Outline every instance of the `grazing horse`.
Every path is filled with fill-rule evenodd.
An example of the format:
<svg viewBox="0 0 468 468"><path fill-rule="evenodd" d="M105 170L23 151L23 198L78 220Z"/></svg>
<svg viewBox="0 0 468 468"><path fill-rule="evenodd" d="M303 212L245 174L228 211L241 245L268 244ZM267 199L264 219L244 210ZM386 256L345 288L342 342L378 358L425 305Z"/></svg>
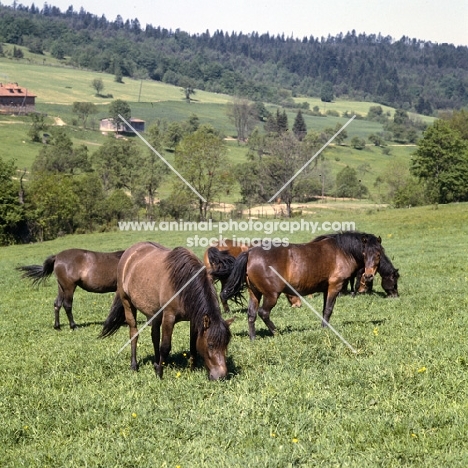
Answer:
<svg viewBox="0 0 468 468"><path fill-rule="evenodd" d="M240 300L243 288L247 286L250 297L248 311L249 334L251 339L255 339L255 320L258 313L272 334L277 330L270 318L270 311L276 304L278 298L281 293L292 294L296 291L302 296L322 291L324 296L322 326L327 326L331 317L336 298L341 290L343 283L358 267L358 263L354 257L341 248L338 238L324 238L324 239L303 244L291 244L287 246L272 247L269 251L257 246L238 256L231 274L220 296L225 300L232 298ZM369 234L361 235L361 249L364 259L364 276L368 282L374 277L378 267L382 250L381 239ZM259 303L263 296L263 302L259 309Z"/></svg>
<svg viewBox="0 0 468 468"><path fill-rule="evenodd" d="M237 245L231 239L223 239L222 243L208 248L204 254L204 263L213 281L219 280L221 284L221 290L223 289L235 263L235 259L243 252L247 251L250 247L246 246L245 244ZM292 307L301 307L301 302L300 298L294 295L285 294ZM225 313L229 313L230 311L227 301L220 299Z"/></svg>
<svg viewBox="0 0 468 468"><path fill-rule="evenodd" d="M385 254L382 254L381 260L378 271L381 277L381 285L388 297L395 298L399 297L398 288L399 270L395 268L391 262ZM361 268L356 275L356 285L359 285L358 289L358 293L371 293L373 290L373 280L366 282L363 276L363 271Z"/></svg>
<svg viewBox="0 0 468 468"><path fill-rule="evenodd" d="M47 258L42 265L33 265L16 267L23 272L22 277L31 279L35 285L42 283L54 272L58 285L58 294L54 302L55 321L54 328L60 330L59 312L63 304L69 321L70 328L74 330L77 326L72 315L73 296L77 286L88 292L99 293L115 292L117 288L117 265L125 250L107 253L78 249L68 249Z"/></svg>
<svg viewBox="0 0 468 468"><path fill-rule="evenodd" d="M101 337L111 336L126 322L130 328L131 352L131 369L138 370L136 355L138 333L135 313L139 310L153 323L151 333L154 350L154 368L157 375L162 378L164 365L170 352L173 329L175 324L180 321L190 321L190 361L193 369L198 352L202 356L211 381L227 376L226 352L231 336L229 326L232 320L226 321L222 319L214 287L201 261L186 248L178 247L172 250L153 242L140 242L127 249L119 262L117 270L117 291L110 313L104 324Z"/></svg>
<svg viewBox="0 0 468 468"><path fill-rule="evenodd" d="M367 281L362 276L364 272L364 259L361 246L361 240L363 233L355 231L347 231L342 233L326 234L313 239L313 241L319 241L326 238L336 238L340 243L340 247L355 258L359 264L358 268L344 284L342 292L346 292L348 282L350 282L351 289L351 293L363 293L372 291L373 284L373 280ZM382 288L386 291L388 297L398 297L398 280L399 276L398 269L395 268L383 249L378 270L377 271L381 277Z"/></svg>
<svg viewBox="0 0 468 468"><path fill-rule="evenodd" d="M222 290L229 275L236 258L239 254L250 249L246 244L238 245L232 240L228 239L222 239L222 242L212 246L207 249L204 254L203 261L209 274L213 281L219 280L221 284L221 288ZM231 312L226 301L221 300L222 305L225 313Z"/></svg>

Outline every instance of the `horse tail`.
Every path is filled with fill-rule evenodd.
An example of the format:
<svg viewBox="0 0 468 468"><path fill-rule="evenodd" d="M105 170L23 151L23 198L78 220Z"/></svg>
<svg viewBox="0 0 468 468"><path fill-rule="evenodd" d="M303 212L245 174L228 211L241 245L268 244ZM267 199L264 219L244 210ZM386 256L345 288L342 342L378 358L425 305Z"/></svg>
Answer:
<svg viewBox="0 0 468 468"><path fill-rule="evenodd" d="M249 250L240 254L237 258L233 266L232 271L220 295L221 299L226 302L229 298L238 304L242 304L243 300L242 293L246 286L246 278L247 264L249 256Z"/></svg>
<svg viewBox="0 0 468 468"><path fill-rule="evenodd" d="M103 328L99 336L101 338L109 337L110 336L117 332L120 327L126 323L125 316L125 311L122 302L118 293L115 293L114 300L110 310L110 312L103 325Z"/></svg>
<svg viewBox="0 0 468 468"><path fill-rule="evenodd" d="M211 268L209 272L214 280L227 280L231 273L236 260L237 259L226 251L220 251L215 247L210 247L207 251L208 262L209 262Z"/></svg>
<svg viewBox="0 0 468 468"><path fill-rule="evenodd" d="M23 272L22 278L27 278L32 280L33 285L38 285L45 282L48 277L53 273L54 269L55 262L56 256L52 255L47 258L42 265L38 265L20 266L15 269Z"/></svg>

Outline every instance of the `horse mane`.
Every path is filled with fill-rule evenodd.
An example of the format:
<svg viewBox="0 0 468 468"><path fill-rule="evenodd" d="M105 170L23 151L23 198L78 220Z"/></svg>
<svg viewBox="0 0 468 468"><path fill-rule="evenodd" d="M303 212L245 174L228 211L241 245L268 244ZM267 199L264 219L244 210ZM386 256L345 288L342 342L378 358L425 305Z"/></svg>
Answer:
<svg viewBox="0 0 468 468"><path fill-rule="evenodd" d="M378 270L379 274L382 276L390 276L396 272L397 272L399 278L399 275L397 271L397 270L392 263L388 257L385 253L383 253L380 260L380 264Z"/></svg>
<svg viewBox="0 0 468 468"><path fill-rule="evenodd" d="M358 231L345 231L340 233L326 234L317 237L312 240L312 242L317 242L326 239L334 239L339 248L348 255L350 255L360 262L364 261L362 249L362 237L366 236L376 242L378 242L377 238L375 235ZM384 250L382 245L382 254L385 255Z"/></svg>
<svg viewBox="0 0 468 468"><path fill-rule="evenodd" d="M185 310L190 312L190 322L196 326L197 333L202 334L205 326L205 315L210 319L209 333L210 338L215 346L226 346L229 342L231 335L229 327L222 318L215 289L212 283L208 277L206 269L199 271L204 265L196 256L184 247L177 247L169 252L165 260L169 273L169 280L175 292L180 292L178 297ZM189 286L185 287L189 280L192 280Z"/></svg>

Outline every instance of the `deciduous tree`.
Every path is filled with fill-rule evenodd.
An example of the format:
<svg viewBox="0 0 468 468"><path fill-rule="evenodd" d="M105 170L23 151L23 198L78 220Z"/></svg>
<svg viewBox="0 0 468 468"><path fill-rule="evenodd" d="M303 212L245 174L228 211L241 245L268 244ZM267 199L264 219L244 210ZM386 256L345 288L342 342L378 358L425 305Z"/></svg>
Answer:
<svg viewBox="0 0 468 468"><path fill-rule="evenodd" d="M208 207L219 195L228 193L233 181L227 155L227 149L221 136L217 134L211 126L202 125L196 132L186 136L176 148L175 157L175 167L185 179L207 201L204 201L185 185L181 185L178 179L175 187L176 191L182 190L190 195L190 199L198 205L198 212L200 220L206 220Z"/></svg>

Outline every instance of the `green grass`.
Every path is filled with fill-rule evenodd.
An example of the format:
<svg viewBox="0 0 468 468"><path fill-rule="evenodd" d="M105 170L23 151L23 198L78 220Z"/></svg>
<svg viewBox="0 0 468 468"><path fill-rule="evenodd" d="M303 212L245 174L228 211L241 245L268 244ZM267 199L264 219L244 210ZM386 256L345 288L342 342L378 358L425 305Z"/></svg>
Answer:
<svg viewBox="0 0 468 468"><path fill-rule="evenodd" d="M129 349L116 353L129 337L126 328L107 340L96 339L113 297L77 291L74 307L78 330L57 332L52 327L56 283L52 278L45 287L33 288L19 277L14 266L42 262L48 255L70 247L112 250L125 247L139 240L151 239L173 247L186 244L186 233L115 232L102 234L66 236L47 243L0 248L0 261L2 300L0 307L0 418L0 467L153 466L182 467L243 466L275 467L302 466L402 467L466 466L468 462L468 407L467 382L468 360L466 349L468 270L467 264L468 204L367 212L337 211L319 212L311 220L355 220L357 228L381 235L387 252L401 274L399 300L383 299L379 285L372 297L339 297L332 318L332 324L359 352L355 355L331 332L320 328L318 319L305 307L291 310L282 298L271 314L280 334L271 338L260 319L257 323L257 341L249 342L245 315L234 307L233 337L227 354L231 378L223 382L209 382L202 367L190 373L186 356L189 344L187 323L180 323L175 328L172 354L163 380L156 379L151 363L152 347L148 329L141 334L138 351L141 367L139 373L129 371ZM310 239L311 233L300 232L289 239L298 243ZM319 295L308 300L320 312L322 299ZM203 248L194 249L201 256Z"/></svg>

